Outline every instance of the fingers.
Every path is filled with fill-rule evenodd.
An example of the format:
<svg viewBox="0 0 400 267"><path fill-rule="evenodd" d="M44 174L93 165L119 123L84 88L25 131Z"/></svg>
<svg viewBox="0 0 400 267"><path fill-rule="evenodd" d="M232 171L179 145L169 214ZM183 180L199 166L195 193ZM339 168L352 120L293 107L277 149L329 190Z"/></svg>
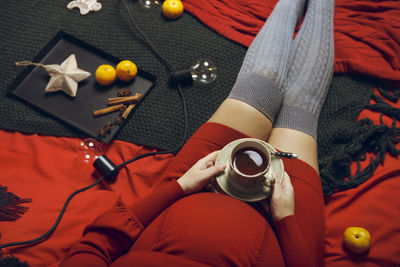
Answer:
<svg viewBox="0 0 400 267"><path fill-rule="evenodd" d="M286 217L294 214L294 198L295 200L294 190L289 175L285 172L281 181L277 180L274 187L270 203L271 205L272 216L274 221L278 221Z"/></svg>
<svg viewBox="0 0 400 267"><path fill-rule="evenodd" d="M272 196L273 199L279 202L282 200L280 199L294 199L294 189L292 185L291 180L288 174L285 172L282 180L274 185Z"/></svg>
<svg viewBox="0 0 400 267"><path fill-rule="evenodd" d="M289 176L285 171L282 180L276 179L276 180L272 194L272 198L275 199L279 199L279 198L291 196L293 193L294 195L294 190L292 185L291 180Z"/></svg>
<svg viewBox="0 0 400 267"><path fill-rule="evenodd" d="M181 186L185 194L190 194L198 191L202 189L208 183L211 178L216 176L224 171L225 166L214 165L220 151L216 151L209 154L200 160L195 164L182 176L177 180Z"/></svg>
<svg viewBox="0 0 400 267"><path fill-rule="evenodd" d="M271 198L274 199L279 199L281 197L282 193L282 186L281 181L276 181L274 185Z"/></svg>
<svg viewBox="0 0 400 267"><path fill-rule="evenodd" d="M211 153L204 157L205 158L200 159L200 161L205 161L203 162L212 161L214 163L216 160L220 152L220 150L216 151L215 151Z"/></svg>
<svg viewBox="0 0 400 267"><path fill-rule="evenodd" d="M205 169L209 168L214 165L217 158L220 152L220 150L219 150L211 153L199 160L196 164L200 169Z"/></svg>
<svg viewBox="0 0 400 267"><path fill-rule="evenodd" d="M206 168L209 168L213 166L214 164L214 162L210 160L209 159L206 163Z"/></svg>
<svg viewBox="0 0 400 267"><path fill-rule="evenodd" d="M213 177L223 172L225 168L225 165L221 165L219 166L215 165L215 162L220 152L220 149L219 151L215 151L209 154L203 158L199 160L199 166L202 171L202 175L205 179Z"/></svg>
<svg viewBox="0 0 400 267"><path fill-rule="evenodd" d="M214 165L208 168L203 170L204 179L205 178L210 178L217 175L221 173L225 170L225 165L220 166Z"/></svg>
<svg viewBox="0 0 400 267"><path fill-rule="evenodd" d="M286 191L293 191L293 188L290 177L289 176L285 171L283 177L281 184L282 189Z"/></svg>
<svg viewBox="0 0 400 267"><path fill-rule="evenodd" d="M282 185L283 181L285 178L286 171L284 175L281 180L277 178L275 173L273 173L273 176L275 180L275 183L274 184L272 197L273 197L279 194L282 190Z"/></svg>

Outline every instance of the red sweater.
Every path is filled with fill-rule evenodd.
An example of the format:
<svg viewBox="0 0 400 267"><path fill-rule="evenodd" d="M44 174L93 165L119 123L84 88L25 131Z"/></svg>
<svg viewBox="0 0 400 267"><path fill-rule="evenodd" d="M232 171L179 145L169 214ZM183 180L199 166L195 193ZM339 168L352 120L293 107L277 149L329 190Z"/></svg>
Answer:
<svg viewBox="0 0 400 267"><path fill-rule="evenodd" d="M60 266L164 266L243 266L263 264L267 262L272 266L316 266L299 229L294 216L289 216L274 224L276 236L265 219L251 207L245 203L230 197L221 194L207 193L199 193L185 197L180 185L174 179L156 188L153 192L130 207L126 207L122 204L104 213L85 229L83 237L80 242L73 246L67 257ZM245 251L250 251L248 256Z"/></svg>

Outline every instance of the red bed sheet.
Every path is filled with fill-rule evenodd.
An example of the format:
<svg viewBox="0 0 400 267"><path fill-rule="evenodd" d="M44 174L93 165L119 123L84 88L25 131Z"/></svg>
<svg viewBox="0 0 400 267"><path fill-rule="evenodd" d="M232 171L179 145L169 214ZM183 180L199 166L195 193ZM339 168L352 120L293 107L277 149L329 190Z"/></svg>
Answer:
<svg viewBox="0 0 400 267"><path fill-rule="evenodd" d="M25 240L37 237L47 231L55 221L66 198L74 191L93 183L98 176L93 170L92 166L84 161L78 149L81 139L23 134L16 132L0 131L0 151L1 173L0 184L8 187L8 191L12 192L22 198L32 198L32 203L23 204L30 209L16 222L0 222L1 243ZM357 188L336 193L326 198L326 253L325 260L326 266L384 266L397 266L400 262L400 211L398 203L398 195L400 191L400 160L387 155L384 165L378 167L373 177ZM156 179L169 163L174 155L163 155L142 159L129 165L121 170L116 181L112 183L103 183L76 196L71 202L57 230L44 242L31 246L13 248L7 249L7 252L23 261L27 261L32 266L55 266L74 242L80 238L83 228L98 215L121 200L130 204L151 191L160 180ZM344 229L350 226L358 226L366 228L372 234L372 245L369 253L362 255L355 255L342 248L342 237ZM122 141L115 141L104 148L106 154L114 163L118 164L137 155L154 150ZM359 118L366 117L379 121L379 114L364 110ZM391 125L392 121L385 117L385 123Z"/></svg>

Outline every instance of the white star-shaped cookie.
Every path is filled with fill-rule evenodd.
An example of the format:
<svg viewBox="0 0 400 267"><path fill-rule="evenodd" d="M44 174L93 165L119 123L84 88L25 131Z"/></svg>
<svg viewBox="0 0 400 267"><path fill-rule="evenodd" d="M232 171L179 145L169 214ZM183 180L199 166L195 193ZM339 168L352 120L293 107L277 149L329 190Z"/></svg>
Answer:
<svg viewBox="0 0 400 267"><path fill-rule="evenodd" d="M55 64L47 65L43 65L43 66L51 77L45 89L45 92L52 92L61 90L70 96L75 97L77 92L79 82L89 77L92 74L79 68L78 69L75 55L71 54L66 60L59 65Z"/></svg>

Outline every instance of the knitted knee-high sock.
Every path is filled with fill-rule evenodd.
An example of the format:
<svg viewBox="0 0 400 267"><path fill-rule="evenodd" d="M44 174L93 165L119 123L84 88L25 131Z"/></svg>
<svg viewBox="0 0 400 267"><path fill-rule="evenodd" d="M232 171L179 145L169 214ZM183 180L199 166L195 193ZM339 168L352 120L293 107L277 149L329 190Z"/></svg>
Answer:
<svg viewBox="0 0 400 267"><path fill-rule="evenodd" d="M247 52L243 63L235 84L228 98L232 98L240 100L254 107L260 111L273 122L274 119L281 105L283 97L283 92L282 88L287 74L287 64L295 27L299 17L302 13L305 0L280 0L276 5L273 11L264 25L250 46Z"/></svg>
<svg viewBox="0 0 400 267"><path fill-rule="evenodd" d="M285 94L281 109L273 127L282 128L290 128L298 130L317 138L317 130L318 120L321 109L326 97L333 73L334 59L333 15L334 13L334 0L309 0L309 3L304 21L294 41L289 60L289 67L287 79L283 88Z"/></svg>

